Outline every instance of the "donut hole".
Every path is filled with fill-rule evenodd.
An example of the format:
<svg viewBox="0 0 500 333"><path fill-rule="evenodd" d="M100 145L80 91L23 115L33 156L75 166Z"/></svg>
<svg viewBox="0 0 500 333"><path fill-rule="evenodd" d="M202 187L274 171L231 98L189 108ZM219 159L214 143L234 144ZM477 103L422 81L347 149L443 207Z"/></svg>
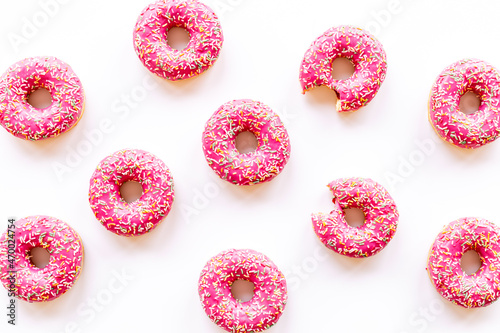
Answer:
<svg viewBox="0 0 500 333"><path fill-rule="evenodd" d="M258 146L258 141L254 133L253 133L249 131L245 131L240 133L236 136L235 144L236 148L240 154L251 153L255 152Z"/></svg>
<svg viewBox="0 0 500 333"><path fill-rule="evenodd" d="M460 265L464 273L468 275L474 275L480 268L482 264L480 255L476 252L477 251L471 250L465 252L462 256L460 263Z"/></svg>
<svg viewBox="0 0 500 333"><path fill-rule="evenodd" d="M186 48L191 38L189 32L185 29L181 27L171 27L171 28L167 30L167 44L172 48L176 50L182 50Z"/></svg>
<svg viewBox="0 0 500 333"><path fill-rule="evenodd" d="M253 298L255 285L251 282L247 280L239 279L233 282L231 286L231 293L233 297L241 302L247 302L251 300Z"/></svg>
<svg viewBox="0 0 500 333"><path fill-rule="evenodd" d="M52 98L51 94L47 89L42 87L35 90L30 93L27 98L28 103L32 106L37 109L44 109L48 107L52 104Z"/></svg>
<svg viewBox="0 0 500 333"><path fill-rule="evenodd" d="M50 254L45 248L39 247L35 247L30 250L28 255L31 263L35 266L41 269L48 265L50 258Z"/></svg>
<svg viewBox="0 0 500 333"><path fill-rule="evenodd" d="M348 208L343 210L345 219L348 225L352 227L357 228L361 227L365 222L365 217L364 213L361 209L357 208Z"/></svg>
<svg viewBox="0 0 500 333"><path fill-rule="evenodd" d="M477 112L481 104L481 101L477 94L476 94L472 91L468 91L463 95L461 96L459 106L459 110L463 113L467 115L473 114L473 113Z"/></svg>
<svg viewBox="0 0 500 333"><path fill-rule="evenodd" d="M345 80L349 79L353 75L355 71L355 67L353 63L348 59L343 57L338 57L332 61L332 78L336 80Z"/></svg>
<svg viewBox="0 0 500 333"><path fill-rule="evenodd" d="M127 181L122 184L120 188L120 194L123 200L127 202L127 203L131 203L137 200L141 197L143 193L143 189L142 185L138 182L134 181Z"/></svg>

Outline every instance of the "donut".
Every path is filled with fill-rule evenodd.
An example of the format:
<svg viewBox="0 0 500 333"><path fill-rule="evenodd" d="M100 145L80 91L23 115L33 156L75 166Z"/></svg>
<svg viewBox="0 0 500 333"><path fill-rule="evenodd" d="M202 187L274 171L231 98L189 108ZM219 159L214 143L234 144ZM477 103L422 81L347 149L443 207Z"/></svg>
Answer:
<svg viewBox="0 0 500 333"><path fill-rule="evenodd" d="M312 215L312 222L314 231L323 244L330 249L342 255L358 258L370 257L381 251L390 241L396 232L399 215L395 202L383 186L368 178L342 178L333 181L328 186L333 194L334 210L328 214L320 213ZM365 223L358 227L352 227L345 220L344 209L357 208L363 211L365 218Z"/></svg>
<svg viewBox="0 0 500 333"><path fill-rule="evenodd" d="M174 189L173 178L169 169L159 158L146 151L133 149L125 149L116 152L102 160L98 165L90 180L89 195L90 206L97 219L106 229L118 235L125 236L134 236L141 235L150 231L156 227L170 211L174 197ZM120 196L120 187L127 181L134 181L141 184L143 191L142 196L134 202L128 203Z"/></svg>
<svg viewBox="0 0 500 333"><path fill-rule="evenodd" d="M486 306L497 300L500 295L500 228L494 224L484 219L472 217L466 217L454 221L444 227L435 240L430 250L427 265L427 269L430 279L437 290L444 298L456 304L466 308L473 308ZM481 266L477 272L471 275L466 274L461 267L461 259L464 253L470 250L474 250L479 254L481 261Z"/></svg>
<svg viewBox="0 0 500 333"><path fill-rule="evenodd" d="M19 138L34 141L57 136L71 129L77 124L83 113L84 107L84 91L80 80L69 65L54 57L30 57L11 65L0 78L0 124L9 132ZM48 90L52 99L51 105L42 109L35 108L28 103L28 98L31 93L41 88Z"/></svg>
<svg viewBox="0 0 500 333"><path fill-rule="evenodd" d="M248 249L239 250L235 249L229 249L211 258L202 270L199 281L199 295L204 311L211 320L226 331L235 333L260 332L276 324L282 313L287 301L287 290L285 277L272 261L261 253ZM234 298L231 293L231 287L235 280L246 280L254 283L254 296L249 302L242 302Z"/></svg>
<svg viewBox="0 0 500 333"><path fill-rule="evenodd" d="M277 114L272 111L268 106L263 103L247 99L241 99L228 102L219 108L206 123L202 140L205 157L209 165L217 174L220 178L237 185L252 185L269 181L278 175L287 163L290 156L290 143L287 131ZM247 131L251 132L257 137L258 145L255 152L241 154L236 148L235 141L238 134Z"/></svg>
<svg viewBox="0 0 500 333"><path fill-rule="evenodd" d="M14 223L15 229L9 228L7 232L3 233L0 239L0 279L5 288L9 291L9 295L30 302L42 302L54 300L68 291L74 284L81 273L84 251L82 242L76 231L63 221L53 217L40 215L31 216L18 220ZM43 268L36 267L30 259L30 251L37 247L46 249L50 254L49 263Z"/></svg>
<svg viewBox="0 0 500 333"><path fill-rule="evenodd" d="M186 79L199 75L208 69L218 58L223 42L223 36L220 23L215 13L207 6L196 0L159 0L147 6L139 16L133 34L135 50L139 58L147 69L158 76L173 81ZM190 41L184 50L175 50L167 44L167 39L168 30L173 27L180 27L186 29L190 36Z"/></svg>
<svg viewBox="0 0 500 333"><path fill-rule="evenodd" d="M373 36L365 30L350 26L331 27L313 42L305 54L300 67L300 81L303 93L315 87L324 85L336 92L337 98L336 108L338 112L354 111L366 105L374 98L386 76L387 67L386 54L381 43ZM339 57L345 58L351 61L356 70L348 80L337 80L332 78L332 62Z"/></svg>
<svg viewBox="0 0 500 333"><path fill-rule="evenodd" d="M500 132L500 114L499 110L500 102L500 75L497 69L485 62L477 59L463 59L447 67L437 78L432 87L429 100L429 120L437 134L444 140L458 147L471 149L480 147L497 139ZM477 112L467 115L460 111L459 103L462 96L469 91L474 93L480 98L480 105Z"/></svg>

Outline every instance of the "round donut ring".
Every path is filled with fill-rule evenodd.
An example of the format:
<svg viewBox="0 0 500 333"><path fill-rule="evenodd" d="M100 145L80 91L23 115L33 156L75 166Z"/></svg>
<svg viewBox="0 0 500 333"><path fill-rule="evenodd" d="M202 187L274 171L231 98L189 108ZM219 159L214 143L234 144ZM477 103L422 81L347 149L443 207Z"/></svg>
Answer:
<svg viewBox="0 0 500 333"><path fill-rule="evenodd" d="M146 68L153 73L163 78L174 81L194 77L206 71L217 59L223 43L223 36L219 20L214 12L207 6L196 0L159 0L146 7L141 13L137 21L134 32L134 43L135 51ZM181 27L187 30L190 35L190 41L184 50L175 50L167 44L167 33L171 27Z"/></svg>
<svg viewBox="0 0 500 333"><path fill-rule="evenodd" d="M473 308L486 306L497 300L500 295L500 229L494 224L484 219L469 217L453 221L442 230L434 241L429 254L427 268L431 281L441 295L450 301L466 308ZM461 269L461 259L464 253L472 249L477 252L481 259L481 266L477 272L469 276Z"/></svg>
<svg viewBox="0 0 500 333"><path fill-rule="evenodd" d="M22 60L9 67L5 73L0 77L0 124L8 131L15 136L27 140L39 140L57 136L69 130L77 124L83 113L84 107L84 92L81 82L69 65L54 57L35 57ZM51 105L43 109L37 109L28 103L28 96L40 87L48 90L52 99Z"/></svg>
<svg viewBox="0 0 500 333"><path fill-rule="evenodd" d="M431 89L429 104L429 120L438 135L444 140L458 147L470 149L480 147L497 139L500 132L500 75L497 69L483 61L475 59L463 59L449 66L439 75ZM479 97L481 103L477 112L467 115L460 111L459 105L461 97L470 90Z"/></svg>
<svg viewBox="0 0 500 333"><path fill-rule="evenodd" d="M381 43L376 38L366 31L352 26L340 26L331 28L315 40L306 52L300 68L300 81L304 93L314 87L324 85L336 92L338 101L336 106L337 112L354 111L366 105L374 98L386 76L387 67L386 54ZM354 74L348 80L337 80L332 78L332 62L339 57L346 58L351 61L355 68Z"/></svg>
<svg viewBox="0 0 500 333"><path fill-rule="evenodd" d="M221 106L212 116L206 124L202 139L205 156L210 167L223 179L236 185L253 185L271 180L280 173L288 161L290 154L290 143L288 134L278 115L271 110L268 106L260 102L247 99L230 101ZM235 141L238 134L247 131L251 132L256 136L258 143L256 152L240 154L236 148Z"/></svg>
<svg viewBox="0 0 500 333"><path fill-rule="evenodd" d="M7 232L3 233L0 239L0 279L5 288L17 298L30 302L41 302L50 301L59 297L65 293L74 285L80 274L82 267L84 251L82 242L78 234L66 223L58 219L47 216L31 216L18 220L14 223L15 229L9 228ZM30 251L37 247L44 248L51 254L48 264L43 268L36 267L30 260Z"/></svg>
<svg viewBox="0 0 500 333"><path fill-rule="evenodd" d="M395 202L385 188L373 180L366 178L344 178L333 181L328 185L334 196L333 201L335 208L331 213L327 214L322 213L312 214L312 222L315 233L325 246L340 254L351 257L361 258L373 256L384 248L390 241L396 232L399 215ZM356 208L363 210L365 222L361 227L352 227L346 221L343 209Z"/></svg>
<svg viewBox="0 0 500 333"><path fill-rule="evenodd" d="M89 196L90 205L96 217L109 231L122 236L135 236L144 234L155 228L170 211L174 197L173 179L169 169L162 161L152 154L142 150L131 150L125 149L116 152L102 160L97 167L90 181ZM120 187L127 181L134 181L142 184L143 194L139 199L128 204L120 195Z"/></svg>
<svg viewBox="0 0 500 333"><path fill-rule="evenodd" d="M202 305L209 318L220 327L229 332L237 333L260 332L276 324L284 309L287 299L287 290L285 277L272 261L264 255L256 251L247 249L241 250L232 249L223 252L210 259L202 270L199 282L199 294ZM235 299L231 293L231 287L235 280L246 280L254 283L254 296L249 302L243 302Z"/></svg>

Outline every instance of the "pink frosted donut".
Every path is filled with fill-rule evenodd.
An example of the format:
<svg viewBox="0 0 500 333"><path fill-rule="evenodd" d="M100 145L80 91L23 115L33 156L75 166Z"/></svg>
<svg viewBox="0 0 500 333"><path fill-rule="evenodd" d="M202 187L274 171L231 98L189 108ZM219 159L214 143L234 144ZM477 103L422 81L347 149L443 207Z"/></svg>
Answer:
<svg viewBox="0 0 500 333"><path fill-rule="evenodd" d="M105 228L116 234L124 236L134 236L141 235L154 229L170 211L174 197L173 179L169 169L162 161L152 154L142 150L133 150L125 149L116 152L102 160L97 167L90 181L89 196L90 205L96 217ZM120 195L120 187L127 181L134 181L142 184L143 194L139 199L131 203L127 203Z"/></svg>
<svg viewBox="0 0 500 333"><path fill-rule="evenodd" d="M320 213L311 215L314 230L319 239L329 248L340 254L352 257L360 258L372 256L382 250L389 242L396 232L399 215L395 202L385 188L373 180L366 178L344 178L333 181L328 185L334 196L333 202L335 206L334 210L328 214ZM365 222L361 227L352 227L346 221L343 209L356 208L363 210Z"/></svg>
<svg viewBox="0 0 500 333"><path fill-rule="evenodd" d="M27 140L38 140L57 136L69 130L76 125L82 115L84 108L84 92L81 82L69 65L54 57L34 57L22 60L11 66L0 78L0 124L8 131L15 136ZM51 105L43 109L37 109L28 103L28 98L31 93L40 88L48 90L51 95L52 101Z"/></svg>
<svg viewBox="0 0 500 333"><path fill-rule="evenodd" d="M498 139L500 131L500 75L496 68L483 61L475 59L463 59L445 68L436 80L431 90L429 104L429 119L434 129L442 139L462 148L476 148ZM481 103L477 112L467 115L460 111L459 105L461 96L470 91L474 92L480 99Z"/></svg>
<svg viewBox="0 0 500 333"><path fill-rule="evenodd" d="M250 185L270 181L281 172L288 161L290 154L290 143L288 134L278 115L271 110L268 106L260 102L247 99L230 101L221 106L212 116L206 124L202 139L205 156L209 165L221 178L238 185ZM247 131L251 132L256 136L258 143L256 152L240 154L236 148L235 141L238 134Z"/></svg>
<svg viewBox="0 0 500 333"><path fill-rule="evenodd" d="M196 0L158 0L145 8L141 13L137 21L134 32L134 44L135 50L140 59L148 70L162 78L174 81L194 77L206 71L217 59L223 43L223 36L219 20L214 12L207 6ZM190 35L190 41L184 50L177 50L170 47L167 42L167 33L171 27L181 27L187 30Z"/></svg>
<svg viewBox="0 0 500 333"><path fill-rule="evenodd" d="M220 327L229 332L237 333L260 332L276 324L284 309L287 299L287 290L285 277L273 262L266 256L256 251L247 249L241 250L232 249L223 252L210 259L202 270L199 282L199 294L202 305L209 318ZM242 302L234 298L231 293L231 286L237 280L246 280L254 283L254 296L249 302Z"/></svg>
<svg viewBox="0 0 500 333"><path fill-rule="evenodd" d="M387 69L386 55L382 45L375 37L362 29L350 26L340 26L331 28L315 40L306 52L300 68L300 77L303 93L317 86L325 85L336 92L338 100L336 107L338 112L354 111L368 104L375 96L385 78ZM351 61L355 68L354 74L348 80L337 80L332 78L332 62L339 57L346 58Z"/></svg>
<svg viewBox="0 0 500 333"><path fill-rule="evenodd" d="M68 291L76 281L81 272L83 259L83 244L78 234L66 223L58 219L47 216L31 216L18 220L12 225L16 228L10 228L0 237L0 279L5 288L9 291L9 296L14 296L29 302L41 302L50 301L59 297ZM30 251L37 247L46 249L50 254L49 263L43 268L38 268L30 261Z"/></svg>
<svg viewBox="0 0 500 333"><path fill-rule="evenodd" d="M467 308L483 307L497 300L500 295L500 229L494 224L484 219L468 217L455 220L445 227L439 234L431 247L428 259L427 269L430 278L439 293L445 298L454 303ZM461 268L461 259L464 253L470 250L477 251L481 259L481 266L477 272L468 276Z"/></svg>

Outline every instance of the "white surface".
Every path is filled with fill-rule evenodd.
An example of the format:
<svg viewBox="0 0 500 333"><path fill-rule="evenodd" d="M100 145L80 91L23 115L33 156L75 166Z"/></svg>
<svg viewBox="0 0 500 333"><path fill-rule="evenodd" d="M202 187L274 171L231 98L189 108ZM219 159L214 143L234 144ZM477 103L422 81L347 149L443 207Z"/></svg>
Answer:
<svg viewBox="0 0 500 333"><path fill-rule="evenodd" d="M85 261L81 276L72 289L59 299L45 304L19 303L18 324L13 330L6 322L5 310L0 311L0 331L60 333L73 326L76 332L223 332L205 316L198 298L197 279L208 258L228 248L250 248L263 252L273 260L287 276L290 300L280 321L267 332L406 332L499 331L500 302L483 309L465 310L442 299L432 285L425 270L428 249L443 225L462 216L481 216L499 224L498 197L500 146L499 141L474 151L460 150L438 139L427 119L427 98L434 79L444 67L464 57L478 57L500 67L498 1L402 0L395 6L395 0L335 1L327 0L207 0L220 15L225 38L220 58L206 74L184 82L169 83L152 76L139 61L132 47L132 32L137 16L150 0L66 0L45 23L39 1L2 1L0 5L0 68L4 69L26 56L53 55L69 63L83 82L87 97L85 114L76 128L58 138L41 142L25 142L0 129L1 169L2 173L0 222L6 225L8 216L22 217L35 214L48 214L69 222L82 237L85 247ZM249 188L238 188L218 179L206 163L201 147L201 135L206 121L221 104L240 97L261 100L281 114L292 140L292 157L283 172L272 182ZM98 162L110 153L126 147L145 149L160 157L173 171L176 195L172 212L151 234L132 239L115 236L97 223L87 201L88 181ZM342 23L371 28L383 44L388 56L388 75L375 99L366 107L352 114L335 113L335 93L321 87L302 96L298 76L302 56L313 40L329 28ZM332 253L319 242L311 228L310 213L331 210L331 195L325 185L334 179L349 176L371 177L387 187L397 203L401 215L398 230L393 240L381 253L369 259L355 260ZM40 26L16 51L7 36L22 35L23 24L36 16ZM71 163L71 168L59 181L53 165ZM103 121L110 129L100 137L95 132ZM0 309L9 302L5 292L0 291ZM134 279L121 282L114 277L124 272ZM144 93L143 83L158 85ZM86 156L74 156L81 150Z"/></svg>

